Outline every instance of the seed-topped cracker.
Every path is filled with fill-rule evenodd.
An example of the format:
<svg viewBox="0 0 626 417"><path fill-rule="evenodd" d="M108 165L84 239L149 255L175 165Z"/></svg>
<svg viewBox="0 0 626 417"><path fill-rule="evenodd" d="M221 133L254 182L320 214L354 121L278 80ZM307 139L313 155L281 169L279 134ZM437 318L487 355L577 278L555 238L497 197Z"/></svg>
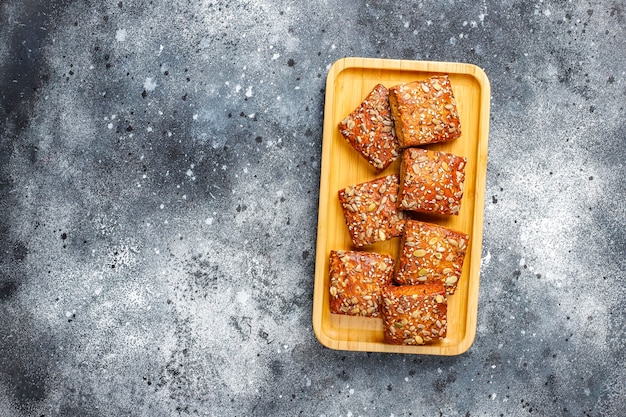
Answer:
<svg viewBox="0 0 626 417"><path fill-rule="evenodd" d="M383 314L384 338L386 343L401 345L421 345L445 338L447 331L447 300L442 283L434 284L423 285L387 286L383 292L382 310Z"/></svg>
<svg viewBox="0 0 626 417"><path fill-rule="evenodd" d="M367 96L362 103L339 123L338 127L343 137L374 167L378 170L383 170L390 164L399 157L399 148L396 136L389 103L389 94L388 89L379 83Z"/></svg>
<svg viewBox="0 0 626 417"><path fill-rule="evenodd" d="M408 148L403 152L401 166L399 192L398 197L400 209L422 212L458 215L463 194L465 175L466 158L449 153L417 148Z"/></svg>
<svg viewBox="0 0 626 417"><path fill-rule="evenodd" d="M396 266L394 281L399 284L406 285L441 283L445 288L447 294L454 294L461 275L469 238L467 234L438 225L414 220L406 220L401 243L401 249Z"/></svg>
<svg viewBox="0 0 626 417"><path fill-rule="evenodd" d="M380 317L380 310L382 289L390 283L393 273L394 259L390 256L372 252L349 251L339 250L330 252L330 263L329 272L330 284L329 288L330 296L330 309L332 313L368 317Z"/></svg>
<svg viewBox="0 0 626 417"><path fill-rule="evenodd" d="M398 210L397 202L398 184L399 179L398 175L394 174L356 185L346 187L338 192L338 196L343 212L345 221L354 246L359 248L373 243L387 240L402 235L405 214Z"/></svg>
<svg viewBox="0 0 626 417"><path fill-rule="evenodd" d="M401 148L409 147L454 140L461 135L460 119L456 103L448 75L432 76L426 80L400 84L389 89L389 100L396 131L396 135Z"/></svg>

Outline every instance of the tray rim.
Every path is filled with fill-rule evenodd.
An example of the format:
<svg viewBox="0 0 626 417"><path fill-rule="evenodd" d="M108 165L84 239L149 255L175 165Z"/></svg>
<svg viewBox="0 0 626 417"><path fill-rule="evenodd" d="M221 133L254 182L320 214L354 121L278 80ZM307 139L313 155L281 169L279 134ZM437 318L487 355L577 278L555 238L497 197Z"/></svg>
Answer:
<svg viewBox="0 0 626 417"><path fill-rule="evenodd" d="M456 345L442 347L434 345L410 346L402 346L380 343L339 340L324 333L322 305L324 272L326 254L320 252L327 247L319 238L327 233L326 223L322 221L322 210L328 207L330 193L319 194L313 309L312 316L314 333L319 342L326 347L335 350L392 353L426 354L445 356L459 355L469 350L475 339L477 327L478 295L480 276L484 214L484 198L485 194L491 95L489 79L483 69L473 64L457 62L404 60L357 57L346 57L335 61L329 69L326 81L321 168L320 175L320 191L328 189L332 139L327 136L332 136L334 127L330 115L333 109L332 96L336 79L341 72L347 69L365 69L435 73L443 73L469 75L475 79L480 87L481 94L476 159L476 172L474 202L474 213L471 230L473 242L469 256L479 262L472 262L469 273L473 284L468 287L468 300L477 300L467 304L465 337Z"/></svg>

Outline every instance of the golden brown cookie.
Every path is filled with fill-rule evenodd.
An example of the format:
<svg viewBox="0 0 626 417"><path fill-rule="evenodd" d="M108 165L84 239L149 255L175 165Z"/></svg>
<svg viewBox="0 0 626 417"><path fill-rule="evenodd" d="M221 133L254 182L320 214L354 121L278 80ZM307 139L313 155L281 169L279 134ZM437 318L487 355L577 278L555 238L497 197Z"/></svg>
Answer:
<svg viewBox="0 0 626 417"><path fill-rule="evenodd" d="M457 215L460 209L464 186L466 158L449 153L416 148L409 148L403 151L401 166L398 201L400 210Z"/></svg>
<svg viewBox="0 0 626 417"><path fill-rule="evenodd" d="M468 235L442 226L414 220L406 220L401 243L401 250L397 261L394 281L399 284L406 285L440 283L444 285L447 294L454 294L461 275L469 237Z"/></svg>
<svg viewBox="0 0 626 417"><path fill-rule="evenodd" d="M380 317L381 294L382 289L390 283L393 273L394 260L391 256L370 252L348 251L341 250L337 251L330 251L329 272L330 284L329 288L330 294L330 309L332 313L368 317Z"/></svg>
<svg viewBox="0 0 626 417"><path fill-rule="evenodd" d="M389 100L397 138L401 148L454 140L461 135L460 119L456 103L448 75L438 75L425 80L400 84L389 89Z"/></svg>
<svg viewBox="0 0 626 417"><path fill-rule="evenodd" d="M374 167L378 170L382 170L399 157L399 150L389 104L389 94L388 89L379 83L367 96L362 103L339 123L338 127L343 137Z"/></svg>
<svg viewBox="0 0 626 417"><path fill-rule="evenodd" d="M347 187L338 192L338 196L343 212L345 221L354 246L359 248L373 243L387 240L401 235L405 216L403 212L399 211L397 205L397 197L399 176L394 174L363 183Z"/></svg>
<svg viewBox="0 0 626 417"><path fill-rule="evenodd" d="M447 331L447 300L444 289L441 283L423 285L387 286L383 292L383 301L382 305L383 315L384 337L386 343L402 345L421 345L445 338Z"/></svg>

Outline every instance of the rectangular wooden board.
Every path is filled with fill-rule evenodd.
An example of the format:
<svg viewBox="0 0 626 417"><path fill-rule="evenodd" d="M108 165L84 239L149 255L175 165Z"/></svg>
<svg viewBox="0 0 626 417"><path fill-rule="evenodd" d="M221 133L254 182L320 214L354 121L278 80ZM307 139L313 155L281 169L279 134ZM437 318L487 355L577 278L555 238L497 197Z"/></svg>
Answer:
<svg viewBox="0 0 626 417"><path fill-rule="evenodd" d="M357 351L439 355L458 355L468 350L474 340L477 323L478 295L481 254L490 106L490 84L483 70L473 64L361 58L343 58L334 63L327 76L324 117L315 278L313 308L313 327L317 338L323 345L333 349ZM462 136L452 142L430 145L425 148L453 153L467 158L464 194L459 216L417 215L416 218L468 233L471 237L460 281L455 294L449 297L447 337L437 343L420 346L399 346L383 343L382 319L345 316L329 313L329 254L331 250L353 249L337 195L341 188L399 172L399 159L382 172L378 172L359 155L340 134L337 124L358 106L376 84L381 83L387 87L406 82L424 79L437 74L449 74L461 119ZM375 244L363 249L398 256L400 238L396 238Z"/></svg>

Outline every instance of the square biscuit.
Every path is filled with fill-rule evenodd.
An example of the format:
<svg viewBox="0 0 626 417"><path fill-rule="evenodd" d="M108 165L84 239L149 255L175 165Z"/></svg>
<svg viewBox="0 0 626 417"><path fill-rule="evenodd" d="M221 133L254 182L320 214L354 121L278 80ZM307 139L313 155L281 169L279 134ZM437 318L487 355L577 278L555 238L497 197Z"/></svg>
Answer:
<svg viewBox="0 0 626 417"><path fill-rule="evenodd" d="M395 237L399 237L402 233L405 215L398 209L397 202L398 184L399 178L396 173L367 182L347 187L338 191L338 196L343 212L345 221L354 246L358 248Z"/></svg>
<svg viewBox="0 0 626 417"><path fill-rule="evenodd" d="M408 148L403 151L400 172L400 179L398 199L400 209L420 212L453 215L459 215L464 186L466 158L449 153L417 148Z"/></svg>
<svg viewBox="0 0 626 417"><path fill-rule="evenodd" d="M460 119L456 103L448 74L430 77L426 80L400 84L389 89L389 99L392 116L394 120L397 139L401 148L416 146L432 143L444 142L453 140L461 136Z"/></svg>
<svg viewBox="0 0 626 417"><path fill-rule="evenodd" d="M382 295L382 310L384 334L385 343L400 345L421 345L444 339L447 333L447 300L444 289L440 282L435 284L422 285L390 286L386 287Z"/></svg>
<svg viewBox="0 0 626 417"><path fill-rule="evenodd" d="M390 283L393 273L394 260L391 256L370 252L335 250L330 252L329 276L330 280L329 290L330 294L330 309L332 313L368 317L380 317L380 310L382 289Z"/></svg>
<svg viewBox="0 0 626 417"><path fill-rule="evenodd" d="M447 294L454 294L460 278L469 240L469 235L439 225L413 220L406 220L401 243L401 249L397 260L394 280L397 284L407 285L442 283Z"/></svg>
<svg viewBox="0 0 626 417"><path fill-rule="evenodd" d="M338 124L339 131L355 150L361 154L374 168L381 171L399 157L399 147L394 128L389 102L389 94L388 89L379 83L367 96L362 103Z"/></svg>

